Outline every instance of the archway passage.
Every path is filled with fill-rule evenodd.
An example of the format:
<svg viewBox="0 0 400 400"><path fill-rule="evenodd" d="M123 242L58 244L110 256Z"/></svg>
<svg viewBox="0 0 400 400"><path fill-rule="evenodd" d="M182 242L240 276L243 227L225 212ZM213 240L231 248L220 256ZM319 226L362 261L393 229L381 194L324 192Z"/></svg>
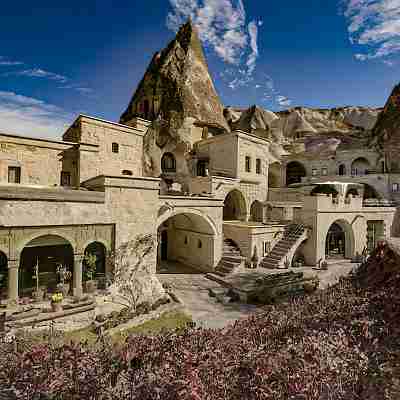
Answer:
<svg viewBox="0 0 400 400"><path fill-rule="evenodd" d="M281 187L281 166L279 162L275 162L271 164L270 163L268 170L268 186L272 188L277 188Z"/></svg>
<svg viewBox="0 0 400 400"><path fill-rule="evenodd" d="M228 221L238 220L245 221L247 213L246 201L242 193L235 189L228 193L226 197L224 202L223 215L223 220Z"/></svg>
<svg viewBox="0 0 400 400"><path fill-rule="evenodd" d="M0 252L0 299L2 299L7 298L8 286L8 260L6 255L2 252Z"/></svg>
<svg viewBox="0 0 400 400"><path fill-rule="evenodd" d="M352 229L349 223L342 221L335 221L330 227L327 233L325 245L325 254L327 258L351 258L354 254L354 238Z"/></svg>
<svg viewBox="0 0 400 400"><path fill-rule="evenodd" d="M306 172L305 168L301 163L296 161L291 161L293 162L288 163L286 167L286 185L288 186L295 183L301 183L302 179L302 177L306 177Z"/></svg>
<svg viewBox="0 0 400 400"><path fill-rule="evenodd" d="M182 273L198 273L202 271L211 270L214 264L214 254L215 232L211 224L205 217L189 212L186 212L172 216L160 224L158 228L157 267L156 272L161 274Z"/></svg>
<svg viewBox="0 0 400 400"><path fill-rule="evenodd" d="M363 175L367 174L369 169L370 169L370 164L368 160L363 157L359 157L352 162L351 169L352 175Z"/></svg>
<svg viewBox="0 0 400 400"><path fill-rule="evenodd" d="M251 221L258 222L263 222L263 206L261 202L256 200L252 203L250 211L250 217Z"/></svg>
<svg viewBox="0 0 400 400"><path fill-rule="evenodd" d="M35 272L35 266L38 266L39 287L45 287L51 291L55 290L59 279L57 272L57 266L61 264L65 266L67 270L73 273L73 249L70 243L65 239L59 236L53 235L44 235L30 241L24 248L21 254L19 273L19 297L30 295L36 287Z"/></svg>
<svg viewBox="0 0 400 400"><path fill-rule="evenodd" d="M106 271L106 249L104 245L101 243L96 241L91 243L90 243L86 248L84 252L85 255L91 254L96 256L96 264L95 277L104 276ZM84 265L86 264L84 260Z"/></svg>

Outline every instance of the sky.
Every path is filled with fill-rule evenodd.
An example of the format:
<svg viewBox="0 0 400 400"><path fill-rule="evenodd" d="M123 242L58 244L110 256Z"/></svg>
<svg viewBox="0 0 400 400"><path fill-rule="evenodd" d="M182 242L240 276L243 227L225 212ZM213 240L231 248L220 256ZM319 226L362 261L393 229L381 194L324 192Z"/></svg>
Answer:
<svg viewBox="0 0 400 400"><path fill-rule="evenodd" d="M273 112L297 106L328 108L347 105L377 107L383 106L394 85L400 81L400 0L261 0L154 0L150 1L124 0L70 0L66 2L43 0L35 3L22 0L4 2L0 19L0 132L58 139L80 113L117 122L144 74L153 54L167 45L180 25L190 17L198 28L214 83L223 104L227 106L246 107L256 104Z"/></svg>

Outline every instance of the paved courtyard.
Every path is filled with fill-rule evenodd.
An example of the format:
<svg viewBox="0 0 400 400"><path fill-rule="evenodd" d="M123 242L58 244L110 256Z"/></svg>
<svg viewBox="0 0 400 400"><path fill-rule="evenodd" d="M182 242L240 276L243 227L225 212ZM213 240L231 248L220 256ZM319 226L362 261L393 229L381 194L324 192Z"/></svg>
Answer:
<svg viewBox="0 0 400 400"><path fill-rule="evenodd" d="M204 274L178 263L169 262L163 264L160 269L161 273L157 275L159 279L162 283L168 283L173 288L175 293L184 303L188 311L192 316L193 320L200 326L207 328L221 328L238 319L246 317L257 309L257 306L245 304L235 303L223 304L217 301L215 297L209 297L209 289L224 289L217 283L206 278ZM351 263L347 260L339 260L328 260L329 267L327 271L323 271L308 267L300 268L292 268L288 269L297 272L303 271L307 274L311 273L319 275L320 280L320 288L323 289L337 282L340 276L346 275L357 265ZM262 269L263 273L287 272L289 270L270 270Z"/></svg>

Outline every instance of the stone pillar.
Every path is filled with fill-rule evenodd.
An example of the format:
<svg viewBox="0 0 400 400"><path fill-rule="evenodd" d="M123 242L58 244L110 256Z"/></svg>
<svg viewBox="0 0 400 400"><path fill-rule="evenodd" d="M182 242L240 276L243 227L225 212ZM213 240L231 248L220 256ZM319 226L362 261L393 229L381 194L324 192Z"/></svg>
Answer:
<svg viewBox="0 0 400 400"><path fill-rule="evenodd" d="M83 263L84 255L80 255L76 254L74 256L74 261L73 282L73 295L76 297L81 297L83 293L82 282L83 267Z"/></svg>
<svg viewBox="0 0 400 400"><path fill-rule="evenodd" d="M8 263L8 301L12 304L16 304L18 300L18 276L19 264L19 260L9 260Z"/></svg>

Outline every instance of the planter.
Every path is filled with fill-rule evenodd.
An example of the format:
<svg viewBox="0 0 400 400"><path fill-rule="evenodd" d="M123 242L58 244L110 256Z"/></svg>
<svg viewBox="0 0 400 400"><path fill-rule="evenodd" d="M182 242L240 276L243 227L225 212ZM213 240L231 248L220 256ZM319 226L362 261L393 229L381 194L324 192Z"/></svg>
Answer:
<svg viewBox="0 0 400 400"><path fill-rule="evenodd" d="M85 292L90 293L92 293L96 291L97 289L97 281L93 280L89 280L84 282L84 286Z"/></svg>
<svg viewBox="0 0 400 400"><path fill-rule="evenodd" d="M32 292L32 298L36 301L42 301L44 299L45 291L45 290L39 288L39 289Z"/></svg>
<svg viewBox="0 0 400 400"><path fill-rule="evenodd" d="M51 307L53 312L59 312L63 310L63 307L61 302L51 302Z"/></svg>

